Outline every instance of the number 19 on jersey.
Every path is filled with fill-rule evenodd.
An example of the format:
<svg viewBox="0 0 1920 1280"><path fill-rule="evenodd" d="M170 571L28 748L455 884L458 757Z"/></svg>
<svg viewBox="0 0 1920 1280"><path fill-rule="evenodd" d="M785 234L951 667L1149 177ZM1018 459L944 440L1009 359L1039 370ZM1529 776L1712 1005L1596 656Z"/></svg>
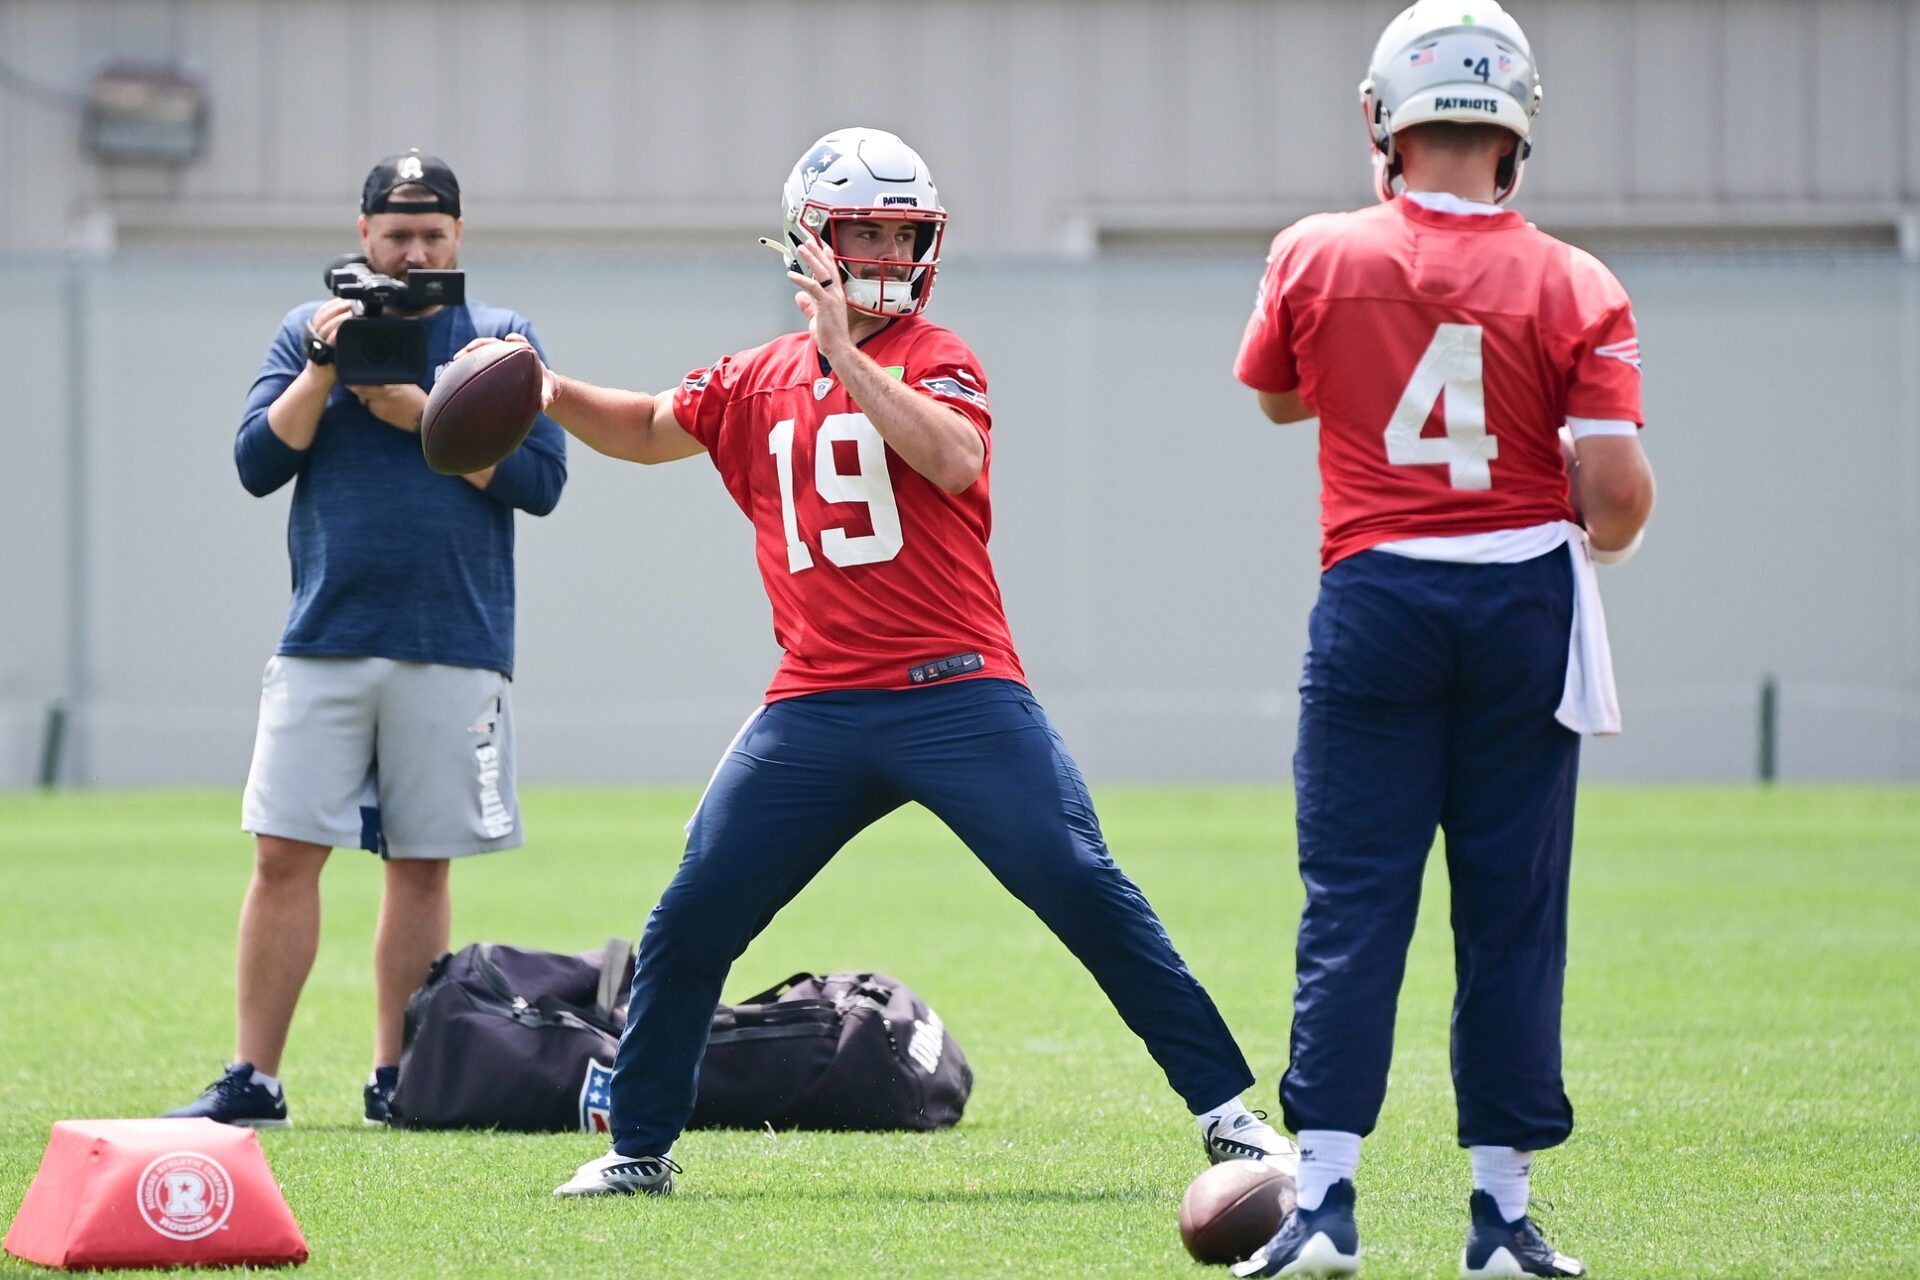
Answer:
<svg viewBox="0 0 1920 1280"><path fill-rule="evenodd" d="M903 543L902 526L887 461L885 442L871 422L860 412L828 415L819 426L814 443L814 488L826 503L862 503L868 507L872 533L851 536L839 525L816 531L820 549L830 563L842 568L890 561L900 553ZM812 552L800 529L795 499L794 450L796 422L787 418L775 424L768 436L778 478L789 571L796 573L815 567ZM849 475L837 470L834 445L839 440L855 444L859 470Z"/></svg>

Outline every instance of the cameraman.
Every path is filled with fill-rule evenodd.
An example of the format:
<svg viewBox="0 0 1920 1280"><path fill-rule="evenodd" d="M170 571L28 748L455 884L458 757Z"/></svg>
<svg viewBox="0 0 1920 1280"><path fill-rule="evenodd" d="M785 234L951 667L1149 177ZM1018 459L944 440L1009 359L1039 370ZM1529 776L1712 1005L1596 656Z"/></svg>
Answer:
<svg viewBox="0 0 1920 1280"><path fill-rule="evenodd" d="M291 1018L318 948L320 871L333 847L363 847L382 855L385 879L374 948L377 1014L365 1119L386 1122L400 1054L405 1003L449 940L448 859L521 846L510 697L514 624L513 510L544 516L556 506L566 476L563 433L543 415L518 451L490 470L455 478L431 472L415 439L433 373L473 338L520 333L538 348L530 323L513 312L476 303L385 312L425 327L429 366L419 384L340 386L333 360L335 340L355 305L337 298L298 306L284 318L249 395L235 450L240 480L257 497L295 481L288 535L294 593L283 637L266 670L242 826L256 837L255 865L239 919L236 1061L200 1098L168 1114L274 1128L290 1123L278 1072ZM460 186L443 161L412 151L381 160L364 183L358 227L368 269L404 282L410 271L455 269L462 230Z"/></svg>

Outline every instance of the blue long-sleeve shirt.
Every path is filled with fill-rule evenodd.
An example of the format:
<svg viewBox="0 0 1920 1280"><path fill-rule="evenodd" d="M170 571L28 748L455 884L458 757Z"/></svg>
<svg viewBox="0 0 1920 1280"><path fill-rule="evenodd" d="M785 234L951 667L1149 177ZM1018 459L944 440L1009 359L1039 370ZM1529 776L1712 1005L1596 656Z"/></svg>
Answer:
<svg viewBox="0 0 1920 1280"><path fill-rule="evenodd" d="M293 597L278 653L307 656L372 656L512 672L515 598L513 509L543 516L555 508L566 479L564 434L543 414L521 447L499 465L484 492L461 477L439 475L426 466L417 437L378 420L343 385L333 388L310 448L294 450L272 433L266 412L306 365L305 328L321 302L300 305L285 316L248 397L234 451L242 485L259 497L295 480L288 530ZM511 311L470 302L418 320L427 330L430 368L436 371L473 337L521 333L540 349L528 320Z"/></svg>

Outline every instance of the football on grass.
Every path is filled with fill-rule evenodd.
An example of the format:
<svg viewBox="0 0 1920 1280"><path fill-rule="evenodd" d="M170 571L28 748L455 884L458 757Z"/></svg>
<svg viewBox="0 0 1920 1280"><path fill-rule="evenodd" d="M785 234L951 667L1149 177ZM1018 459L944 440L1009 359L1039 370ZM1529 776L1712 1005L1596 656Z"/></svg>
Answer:
<svg viewBox="0 0 1920 1280"><path fill-rule="evenodd" d="M444 368L429 394L419 428L420 446L430 468L443 474L462 475L493 467L514 451L526 438L541 407L542 364L531 346L495 342L461 357Z"/></svg>
<svg viewBox="0 0 1920 1280"><path fill-rule="evenodd" d="M1234 1159L1212 1166L1193 1180L1183 1198L1178 1216L1181 1238L1192 1257L1201 1263L1227 1263L1245 1260L1270 1239L1293 1206L1295 1190L1293 1178L1260 1161Z"/></svg>

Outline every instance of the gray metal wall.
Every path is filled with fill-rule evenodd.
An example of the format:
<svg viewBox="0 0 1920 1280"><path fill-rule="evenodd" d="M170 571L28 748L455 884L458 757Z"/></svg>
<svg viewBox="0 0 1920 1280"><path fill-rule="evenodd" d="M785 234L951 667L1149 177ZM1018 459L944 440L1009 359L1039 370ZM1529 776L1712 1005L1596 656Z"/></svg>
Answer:
<svg viewBox="0 0 1920 1280"><path fill-rule="evenodd" d="M1058 262L955 260L943 274L934 314L971 341L992 379L996 416L994 549L1013 625L1034 682L1095 779L1285 778L1292 737L1295 682L1317 570L1315 443L1307 430L1267 427L1227 372L1261 264L1254 256ZM1636 301L1647 357L1648 446L1660 474L1661 502L1643 556L1604 575L1629 732L1590 748L1589 776L1673 781L1752 776L1755 691L1763 672L1781 676L1785 777L1920 778L1920 384L1920 268L1869 258L1616 261ZM0 786L29 782L46 702L78 677L86 775L101 782L241 781L248 761L260 669L277 639L287 597L286 492L256 501L237 485L230 450L242 397L279 315L310 292L317 264L306 256L131 255L90 267L0 260L0 344L9 394L0 496ZM532 779L699 779L764 686L775 657L747 527L704 459L641 469L574 449L569 490L552 518L520 521L522 759ZM590 379L657 389L717 355L763 340L791 323L788 293L766 263L730 260L523 259L470 253L475 293L531 314L559 367ZM85 306L83 369L68 369L65 298ZM69 464L70 381L77 373L82 431L77 488ZM63 591L74 545L90 586L77 602Z"/></svg>
<svg viewBox="0 0 1920 1280"><path fill-rule="evenodd" d="M949 244L958 251L1088 250L1103 244L1254 237L1304 212L1364 201L1368 173L1354 90L1375 37L1400 0L940 0L878 9L862 0L619 3L613 0L5 0L0 18L0 248L51 248L78 239L133 244L315 243L332 236L372 158L411 144L445 155L466 181L477 231L505 240L711 245L764 225L780 179L805 144L830 126L858 122L895 128L929 155L957 219ZM1527 207L1542 224L1592 240L1623 229L1722 239L1761 227L1819 239L1920 243L1920 0L1520 0L1548 87ZM214 114L209 152L180 172L102 167L83 157L73 95L109 61L176 64L206 81Z"/></svg>
<svg viewBox="0 0 1920 1280"><path fill-rule="evenodd" d="M77 697L83 767L98 781L238 780L246 766L257 674L285 608L284 496L254 502L234 482L228 448L240 399L277 315L308 292L319 261L349 242L353 193L374 156L418 143L453 160L469 193L467 256L479 293L529 312L569 372L647 387L789 324L784 293L749 238L770 227L777 184L804 143L844 122L896 127L930 156L954 219L938 310L986 359L998 406L996 559L1031 673L1097 775L1143 777L1284 777L1299 649L1314 583L1315 487L1309 434L1265 429L1226 371L1268 234L1297 214L1369 198L1354 83L1395 0L942 0L878 10L854 0L620 3L609 0L0 0L0 252L0 368L10 395L0 431L0 786L31 779L47 705ZM1594 244L1659 244L1667 256L1617 259L1639 305L1662 503L1647 556L1607 575L1630 733L1589 753L1597 776L1724 779L1751 771L1755 690L1764 671L1782 676L1783 771L1789 776L1920 777L1920 438L1920 271L1893 256L1920 250L1920 0L1522 0L1549 91L1522 205L1538 222ZM527 772L533 777L698 778L764 682L773 654L745 527L702 462L640 473L576 452L573 484L555 518L522 522L521 697ZM213 106L209 151L180 171L100 166L82 152L77 93L113 62L174 65L205 80ZM1879 246L1879 253L1686 259L1688 245ZM69 244L94 255L71 266L44 254Z"/></svg>

